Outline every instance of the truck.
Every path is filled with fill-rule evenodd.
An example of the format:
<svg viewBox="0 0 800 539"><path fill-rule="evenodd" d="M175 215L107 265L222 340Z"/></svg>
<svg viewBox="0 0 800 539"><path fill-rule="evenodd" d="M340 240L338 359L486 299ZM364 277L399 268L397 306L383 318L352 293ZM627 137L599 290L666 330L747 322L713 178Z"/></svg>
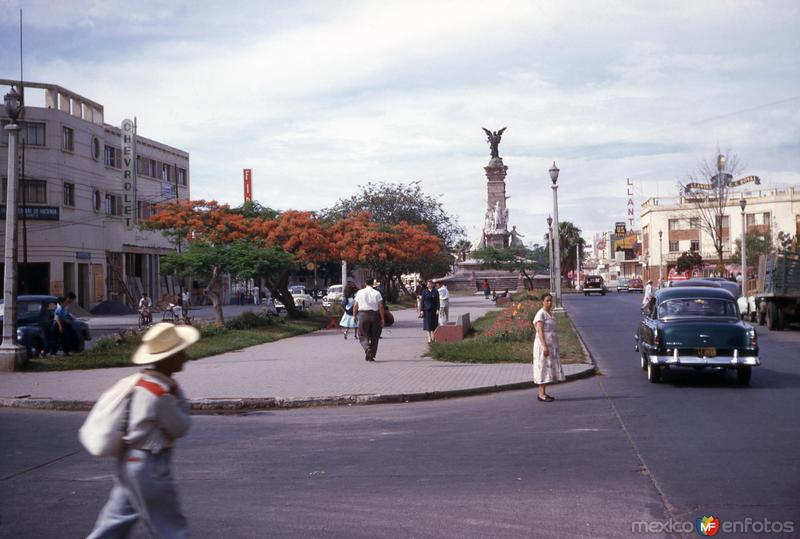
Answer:
<svg viewBox="0 0 800 539"><path fill-rule="evenodd" d="M748 303L753 306L757 322L772 331L779 331L784 329L789 322L800 321L800 254L780 253L768 253L759 257L758 272L753 293Z"/></svg>

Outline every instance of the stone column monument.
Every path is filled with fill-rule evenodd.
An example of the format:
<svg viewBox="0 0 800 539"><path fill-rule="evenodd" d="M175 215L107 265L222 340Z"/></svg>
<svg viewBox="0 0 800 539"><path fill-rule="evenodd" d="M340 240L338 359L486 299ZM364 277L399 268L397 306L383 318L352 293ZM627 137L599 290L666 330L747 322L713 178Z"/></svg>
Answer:
<svg viewBox="0 0 800 539"><path fill-rule="evenodd" d="M499 144L506 126L498 131L492 132L483 128L488 137L487 141L491 149L491 158L488 165L484 168L487 179L487 208L481 246L502 248L509 246L508 213L506 206L506 194L505 181L508 167L504 165L502 159L499 155Z"/></svg>

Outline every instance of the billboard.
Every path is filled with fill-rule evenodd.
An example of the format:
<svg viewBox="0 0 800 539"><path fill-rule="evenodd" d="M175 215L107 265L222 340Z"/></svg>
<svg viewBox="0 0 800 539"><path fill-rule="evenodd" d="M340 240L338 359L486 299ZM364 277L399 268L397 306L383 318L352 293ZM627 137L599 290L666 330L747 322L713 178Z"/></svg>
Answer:
<svg viewBox="0 0 800 539"><path fill-rule="evenodd" d="M244 202L252 201L252 169L243 169L244 179Z"/></svg>

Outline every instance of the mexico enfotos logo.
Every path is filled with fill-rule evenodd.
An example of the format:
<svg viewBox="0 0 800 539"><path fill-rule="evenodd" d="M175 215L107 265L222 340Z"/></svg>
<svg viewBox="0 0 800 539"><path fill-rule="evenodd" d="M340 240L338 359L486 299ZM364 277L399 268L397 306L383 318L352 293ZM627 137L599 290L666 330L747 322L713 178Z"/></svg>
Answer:
<svg viewBox="0 0 800 539"><path fill-rule="evenodd" d="M793 534L796 529L795 522L790 520L784 521L776 521L765 518L757 519L748 517L738 520L723 521L711 515L705 515L696 519L695 522L671 519L666 520L644 521L632 522L631 529L632 533L675 534L688 534L695 532L701 536L714 536L721 532L725 534L729 533L760 534Z"/></svg>

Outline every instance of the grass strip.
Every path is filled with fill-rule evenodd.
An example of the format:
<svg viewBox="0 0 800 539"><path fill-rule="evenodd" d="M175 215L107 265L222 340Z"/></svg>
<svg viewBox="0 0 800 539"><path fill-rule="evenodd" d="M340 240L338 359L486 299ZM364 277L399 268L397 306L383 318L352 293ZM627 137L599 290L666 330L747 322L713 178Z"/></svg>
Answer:
<svg viewBox="0 0 800 539"><path fill-rule="evenodd" d="M512 331L497 335L498 317L502 316L503 310L490 312L473 323L473 336L461 341L445 343L432 343L429 348L429 355L435 359L448 362L475 363L523 363L532 362L533 332L532 325L523 331ZM559 356L562 364L583 363L587 362L573 325L565 312L556 314L559 343ZM534 313L540 306L540 302L534 302L526 307L529 313ZM513 305L506 309L514 309Z"/></svg>
<svg viewBox="0 0 800 539"><path fill-rule="evenodd" d="M191 360L198 359L311 332L324 328L329 323L329 317L315 312L305 318L294 320L286 319L267 326L245 329L236 329L218 328L212 325L201 327L202 339L186 350ZM30 360L24 370L34 372L105 368L129 366L132 354L141 342L141 336L135 335L118 343L111 339L102 339L92 348L84 352L66 357L62 356L51 358Z"/></svg>

